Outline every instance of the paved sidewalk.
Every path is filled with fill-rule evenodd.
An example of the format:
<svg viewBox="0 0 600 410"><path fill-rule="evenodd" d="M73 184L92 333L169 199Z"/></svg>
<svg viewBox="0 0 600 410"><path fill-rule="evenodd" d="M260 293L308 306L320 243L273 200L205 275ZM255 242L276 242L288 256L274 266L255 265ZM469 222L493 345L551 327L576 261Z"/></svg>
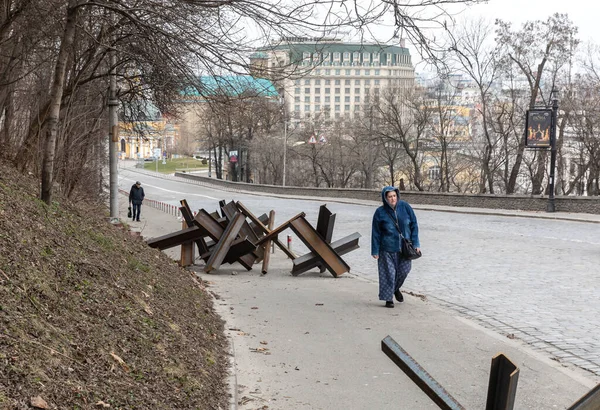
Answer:
<svg viewBox="0 0 600 410"><path fill-rule="evenodd" d="M526 347L524 343L501 336L430 302L405 294L406 302L386 310L377 299L377 283L347 274L336 280L328 274L309 273L296 278L290 275L291 263L279 250L273 256L269 275L261 276L258 268L248 272L239 265L225 265L215 274L199 273L215 297L215 306L224 319L234 354L234 369L232 380L236 386L232 407L243 409L376 409L395 408L413 410L437 408L381 351L381 340L389 334L459 401L468 409L484 409L491 358L499 352L506 353L521 369L515 409L531 409L566 408L598 382L590 373L548 359ZM131 223L132 229L140 231L146 239L172 232L182 226L175 217L149 207L142 207L142 222ZM120 199L121 216L125 219L128 200L123 195ZM179 252L176 248L166 253L177 259Z"/></svg>

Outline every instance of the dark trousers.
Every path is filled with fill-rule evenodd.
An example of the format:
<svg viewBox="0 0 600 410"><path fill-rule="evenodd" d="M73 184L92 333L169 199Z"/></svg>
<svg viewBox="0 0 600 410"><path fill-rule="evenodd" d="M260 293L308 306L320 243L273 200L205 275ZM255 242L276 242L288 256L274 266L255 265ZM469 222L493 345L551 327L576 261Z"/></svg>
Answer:
<svg viewBox="0 0 600 410"><path fill-rule="evenodd" d="M138 220L140 219L141 209L141 204L132 203L132 219L134 220Z"/></svg>

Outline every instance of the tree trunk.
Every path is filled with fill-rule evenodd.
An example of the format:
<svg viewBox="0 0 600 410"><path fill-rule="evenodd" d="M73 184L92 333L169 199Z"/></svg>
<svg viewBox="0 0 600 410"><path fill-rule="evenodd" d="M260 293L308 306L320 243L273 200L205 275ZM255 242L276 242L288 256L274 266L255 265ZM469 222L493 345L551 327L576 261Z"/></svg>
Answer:
<svg viewBox="0 0 600 410"><path fill-rule="evenodd" d="M49 205L52 200L52 187L55 155L62 96L68 55L74 40L76 20L77 18L77 0L70 0L67 11L67 16L58 56L56 62L53 81L50 96L50 107L47 120L46 129L46 140L43 155L41 197L42 201Z"/></svg>

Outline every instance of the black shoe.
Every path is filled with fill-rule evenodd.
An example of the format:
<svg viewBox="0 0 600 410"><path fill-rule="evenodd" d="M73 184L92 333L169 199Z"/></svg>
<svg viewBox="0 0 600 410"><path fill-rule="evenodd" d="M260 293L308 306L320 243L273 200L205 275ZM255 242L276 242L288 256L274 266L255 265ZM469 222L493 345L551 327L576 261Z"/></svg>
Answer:
<svg viewBox="0 0 600 410"><path fill-rule="evenodd" d="M140 222L140 219L138 219L135 221Z"/></svg>
<svg viewBox="0 0 600 410"><path fill-rule="evenodd" d="M395 297L398 302L403 302L404 300L403 296L400 290L397 290L394 294Z"/></svg>
<svg viewBox="0 0 600 410"><path fill-rule="evenodd" d="M386 301L385 306L387 308L394 308L394 302L392 301Z"/></svg>

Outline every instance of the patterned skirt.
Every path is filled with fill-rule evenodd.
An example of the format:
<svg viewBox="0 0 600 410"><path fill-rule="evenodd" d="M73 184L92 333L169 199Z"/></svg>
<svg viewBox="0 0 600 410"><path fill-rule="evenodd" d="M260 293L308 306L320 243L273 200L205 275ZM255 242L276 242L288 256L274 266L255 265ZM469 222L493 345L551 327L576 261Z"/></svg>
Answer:
<svg viewBox="0 0 600 410"><path fill-rule="evenodd" d="M380 252L378 260L379 286L379 300L388 301L393 301L394 292L401 287L411 269L411 261L400 257L400 252Z"/></svg>

